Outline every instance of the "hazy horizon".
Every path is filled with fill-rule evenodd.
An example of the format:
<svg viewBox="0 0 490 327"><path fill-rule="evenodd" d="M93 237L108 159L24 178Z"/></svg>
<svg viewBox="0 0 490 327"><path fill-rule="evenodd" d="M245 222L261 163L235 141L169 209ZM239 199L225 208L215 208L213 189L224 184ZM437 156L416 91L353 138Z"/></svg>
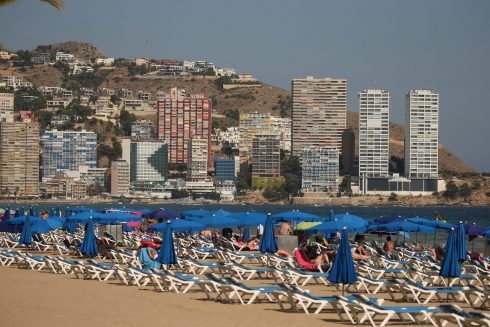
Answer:
<svg viewBox="0 0 490 327"><path fill-rule="evenodd" d="M229 0L202 1L190 0L168 3L153 0L131 1L66 1L67 8L61 13L43 2L21 0L16 3L0 8L0 41L10 50L31 49L38 45L72 40L92 43L108 56L133 58L139 56L158 58L209 60L221 67L234 67L239 72L251 73L264 82L290 90L291 79L306 76L347 78L348 84L348 110L358 112L357 93L363 89L376 87L389 91L391 95L390 120L404 124L404 96L407 91L418 88L435 90L440 93L440 142L471 166L480 171L490 171L490 152L485 144L490 135L487 125L490 120L486 95L490 93L490 39L487 34L490 29L490 2L483 0L464 2L453 0L426 0L400 1L386 0L356 1L307 1L277 0L244 2Z"/></svg>

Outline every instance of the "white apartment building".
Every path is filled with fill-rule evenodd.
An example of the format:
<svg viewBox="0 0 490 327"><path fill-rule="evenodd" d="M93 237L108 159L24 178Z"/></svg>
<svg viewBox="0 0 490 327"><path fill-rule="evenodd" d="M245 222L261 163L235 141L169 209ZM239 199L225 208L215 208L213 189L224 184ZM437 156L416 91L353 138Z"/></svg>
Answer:
<svg viewBox="0 0 490 327"><path fill-rule="evenodd" d="M344 79L336 79L328 77L320 79L310 76L299 79L293 79L292 84L292 95L293 99L292 118L292 142L291 146L293 155L301 157L303 148L311 146L323 147L328 146L336 147L341 153L341 148L342 134L346 127L347 111L347 81Z"/></svg>
<svg viewBox="0 0 490 327"><path fill-rule="evenodd" d="M412 90L406 94L406 110L405 114L406 118L405 153L405 176L409 178L438 178L438 123L439 101L439 94L431 90Z"/></svg>
<svg viewBox="0 0 490 327"><path fill-rule="evenodd" d="M302 189L306 191L321 192L338 192L339 168L339 157L337 148L329 146L321 148L312 146L303 148L302 155Z"/></svg>
<svg viewBox="0 0 490 327"><path fill-rule="evenodd" d="M95 62L96 62L97 65L110 66L112 66L114 63L115 58L97 58Z"/></svg>
<svg viewBox="0 0 490 327"><path fill-rule="evenodd" d="M55 98L52 100L48 100L46 103L47 110L48 109L55 110L64 109L69 103L70 102L63 99Z"/></svg>
<svg viewBox="0 0 490 327"><path fill-rule="evenodd" d="M14 114L14 94L12 93L0 93L0 122L13 122Z"/></svg>
<svg viewBox="0 0 490 327"><path fill-rule="evenodd" d="M269 113L256 113L245 113L240 115L239 128L239 146L240 156L245 157L251 157L252 151L253 140L256 134L266 132L270 132L270 127L271 121Z"/></svg>
<svg viewBox="0 0 490 327"><path fill-rule="evenodd" d="M238 127L228 127L225 132L219 129L214 129L212 137L213 141L222 144L226 142L227 142L233 147L238 147L240 138L240 134L239 129Z"/></svg>
<svg viewBox="0 0 490 327"><path fill-rule="evenodd" d="M389 92L379 89L367 89L359 93L359 134L358 138L359 150L359 176L372 177L386 177L389 173L389 116L390 96Z"/></svg>
<svg viewBox="0 0 490 327"><path fill-rule="evenodd" d="M187 179L190 181L201 181L207 179L208 157L208 140L203 138L191 138L188 142L188 150Z"/></svg>
<svg viewBox="0 0 490 327"><path fill-rule="evenodd" d="M73 54L66 53L62 52L57 52L55 56L55 60L58 61L67 62L71 62L75 60L75 58Z"/></svg>
<svg viewBox="0 0 490 327"><path fill-rule="evenodd" d="M287 151L291 151L291 118L283 118L271 116L270 119L270 128L272 132L278 135L280 143L280 148Z"/></svg>

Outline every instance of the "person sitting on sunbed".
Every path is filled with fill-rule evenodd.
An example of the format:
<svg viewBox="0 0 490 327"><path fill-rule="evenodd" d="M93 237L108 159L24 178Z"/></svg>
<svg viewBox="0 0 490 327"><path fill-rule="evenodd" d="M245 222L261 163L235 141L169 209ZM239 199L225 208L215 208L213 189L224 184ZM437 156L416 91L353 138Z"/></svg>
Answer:
<svg viewBox="0 0 490 327"><path fill-rule="evenodd" d="M388 236L385 243L384 244L383 249L385 252L389 257L393 256L395 248L395 243L391 240L391 236Z"/></svg>
<svg viewBox="0 0 490 327"><path fill-rule="evenodd" d="M328 266L329 266L330 262L328 254L328 251L324 250L325 251L318 251L318 248L315 246L307 246L299 250L302 252L303 257L309 261L309 262L314 263L318 266L323 266L324 268Z"/></svg>
<svg viewBox="0 0 490 327"><path fill-rule="evenodd" d="M158 254L156 250L146 244L144 244L139 248L138 253L138 258L142 265L144 269L159 269L160 267L160 263L156 261Z"/></svg>

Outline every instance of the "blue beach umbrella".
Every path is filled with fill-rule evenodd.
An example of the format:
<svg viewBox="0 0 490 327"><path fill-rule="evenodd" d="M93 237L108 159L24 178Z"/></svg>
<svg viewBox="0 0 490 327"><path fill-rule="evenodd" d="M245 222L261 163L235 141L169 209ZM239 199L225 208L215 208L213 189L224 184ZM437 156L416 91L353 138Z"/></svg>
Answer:
<svg viewBox="0 0 490 327"><path fill-rule="evenodd" d="M456 243L457 234L453 228L449 233L446 245L446 254L442 262L441 267L439 274L441 277L452 278L458 277L460 276L458 259L457 242Z"/></svg>
<svg viewBox="0 0 490 327"><path fill-rule="evenodd" d="M456 230L456 248L458 261L466 261L467 257L467 251L465 235L465 229L464 224L460 222L457 227Z"/></svg>
<svg viewBox="0 0 490 327"><path fill-rule="evenodd" d="M89 257L93 257L97 255L97 248L96 239L93 222L90 218L86 224L85 229L84 238L79 250L84 256Z"/></svg>
<svg viewBox="0 0 490 327"><path fill-rule="evenodd" d="M366 231L366 227L362 225L358 225L354 224L350 225L341 221L336 220L332 221L329 221L309 228L304 231L309 234L313 234L319 232L326 234L336 233L341 231L345 228L347 232L362 232Z"/></svg>
<svg viewBox="0 0 490 327"><path fill-rule="evenodd" d="M136 221L138 222L142 220L140 216L119 211L119 212L113 211L115 212L111 212L103 214L98 215L94 218L97 223L104 224L114 224L127 222Z"/></svg>
<svg viewBox="0 0 490 327"><path fill-rule="evenodd" d="M227 216L217 216L213 214L213 215L202 218L193 218L192 221L202 224L208 227L236 227L240 226L240 221L236 220L237 219L230 218Z"/></svg>
<svg viewBox="0 0 490 327"><path fill-rule="evenodd" d="M427 234L431 234L435 232L435 228L431 227L420 225L403 220L404 221L394 221L390 223L382 224L374 224L367 227L368 231L377 231L398 232L402 231L405 232L419 232Z"/></svg>
<svg viewBox="0 0 490 327"><path fill-rule="evenodd" d="M90 220L92 219L96 220L100 219L104 217L104 214L99 212L91 211L84 211L67 217L66 220L67 222L82 223L86 223Z"/></svg>
<svg viewBox="0 0 490 327"><path fill-rule="evenodd" d="M170 210L159 209L159 210L152 211L146 214L144 214L144 218L148 218L165 219L181 218L181 216L180 214Z"/></svg>
<svg viewBox="0 0 490 327"><path fill-rule="evenodd" d="M59 206L57 206L55 212L55 216L60 217L61 217L61 211Z"/></svg>
<svg viewBox="0 0 490 327"><path fill-rule="evenodd" d="M190 210L183 212L182 211L182 216L187 218L188 217L201 218L210 215L210 211L202 209L194 210Z"/></svg>
<svg viewBox="0 0 490 327"><path fill-rule="evenodd" d="M238 212L229 215L225 218L231 218L239 221L240 223L239 227L251 227L265 224L266 220L267 220L267 216L265 213L257 212Z"/></svg>
<svg viewBox="0 0 490 327"><path fill-rule="evenodd" d="M27 216L19 239L19 244L30 245L32 244L32 235L30 218L31 217Z"/></svg>
<svg viewBox="0 0 490 327"><path fill-rule="evenodd" d="M156 261L166 265L175 264L177 263L177 258L174 246L174 242L173 238L171 225L167 223L165 228L163 241Z"/></svg>
<svg viewBox="0 0 490 327"><path fill-rule="evenodd" d="M151 231L164 232L168 225L170 225L173 231L178 232L199 231L207 229L205 228L207 227L197 221L191 221L180 219L172 219L167 222L159 223L149 227L148 230Z"/></svg>
<svg viewBox="0 0 490 327"><path fill-rule="evenodd" d="M341 238L334 261L327 278L333 283L342 284L342 294L344 294L344 288L345 284L354 284L357 280L357 276L355 270L351 252L347 233L347 229L343 229L341 233Z"/></svg>
<svg viewBox="0 0 490 327"><path fill-rule="evenodd" d="M346 213L347 214L342 214L334 215L334 219L332 220L337 220L344 223L348 226L363 227L367 226L368 222L363 218L359 216Z"/></svg>
<svg viewBox="0 0 490 327"><path fill-rule="evenodd" d="M36 222L41 220L42 219L38 217L24 216L18 216L20 217L15 217L8 220L9 223L12 224L25 224L29 218L29 221L31 225Z"/></svg>
<svg viewBox="0 0 490 327"><path fill-rule="evenodd" d="M407 218L407 221L417 224L430 227L442 229L450 229L454 227L454 225L449 223L433 219L430 219L418 217L414 217L412 218Z"/></svg>
<svg viewBox="0 0 490 327"><path fill-rule="evenodd" d="M265 223L264 228L263 234L260 241L259 249L261 253L276 253L278 249L278 247L275 239L273 221L273 217L270 215L268 215Z"/></svg>
<svg viewBox="0 0 490 327"><path fill-rule="evenodd" d="M483 235L484 236L488 238L490 238L490 230L488 230L484 232Z"/></svg>
<svg viewBox="0 0 490 327"><path fill-rule="evenodd" d="M36 216L34 210L33 206L32 208L31 206L29 209L29 216L35 217Z"/></svg>
<svg viewBox="0 0 490 327"><path fill-rule="evenodd" d="M45 233L62 227L62 223L61 220L53 219L47 218L49 219L42 219L32 224L31 229L32 233Z"/></svg>
<svg viewBox="0 0 490 327"><path fill-rule="evenodd" d="M386 217L381 216L373 219L374 223L381 224L385 224L394 222L399 221L401 221L406 220L400 216L396 216Z"/></svg>
<svg viewBox="0 0 490 327"><path fill-rule="evenodd" d="M273 215L272 217L273 217L275 221L291 221L295 223L297 223L301 221L323 221L324 219L322 217L308 213L299 211L292 210L294 211L285 212Z"/></svg>
<svg viewBox="0 0 490 327"><path fill-rule="evenodd" d="M51 207L49 210L49 217L54 217L55 215L54 209Z"/></svg>
<svg viewBox="0 0 490 327"><path fill-rule="evenodd" d="M18 216L23 216L25 215L25 211L24 207L21 207L18 212Z"/></svg>

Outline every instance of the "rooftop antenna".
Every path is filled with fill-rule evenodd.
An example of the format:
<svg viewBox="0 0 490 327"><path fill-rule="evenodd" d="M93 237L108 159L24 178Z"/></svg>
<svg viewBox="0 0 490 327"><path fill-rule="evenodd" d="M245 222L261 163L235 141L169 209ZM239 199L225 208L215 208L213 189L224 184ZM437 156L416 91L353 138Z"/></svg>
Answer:
<svg viewBox="0 0 490 327"><path fill-rule="evenodd" d="M147 40L145 40L145 46L146 50L145 55L144 53L146 59L149 59L149 41Z"/></svg>

